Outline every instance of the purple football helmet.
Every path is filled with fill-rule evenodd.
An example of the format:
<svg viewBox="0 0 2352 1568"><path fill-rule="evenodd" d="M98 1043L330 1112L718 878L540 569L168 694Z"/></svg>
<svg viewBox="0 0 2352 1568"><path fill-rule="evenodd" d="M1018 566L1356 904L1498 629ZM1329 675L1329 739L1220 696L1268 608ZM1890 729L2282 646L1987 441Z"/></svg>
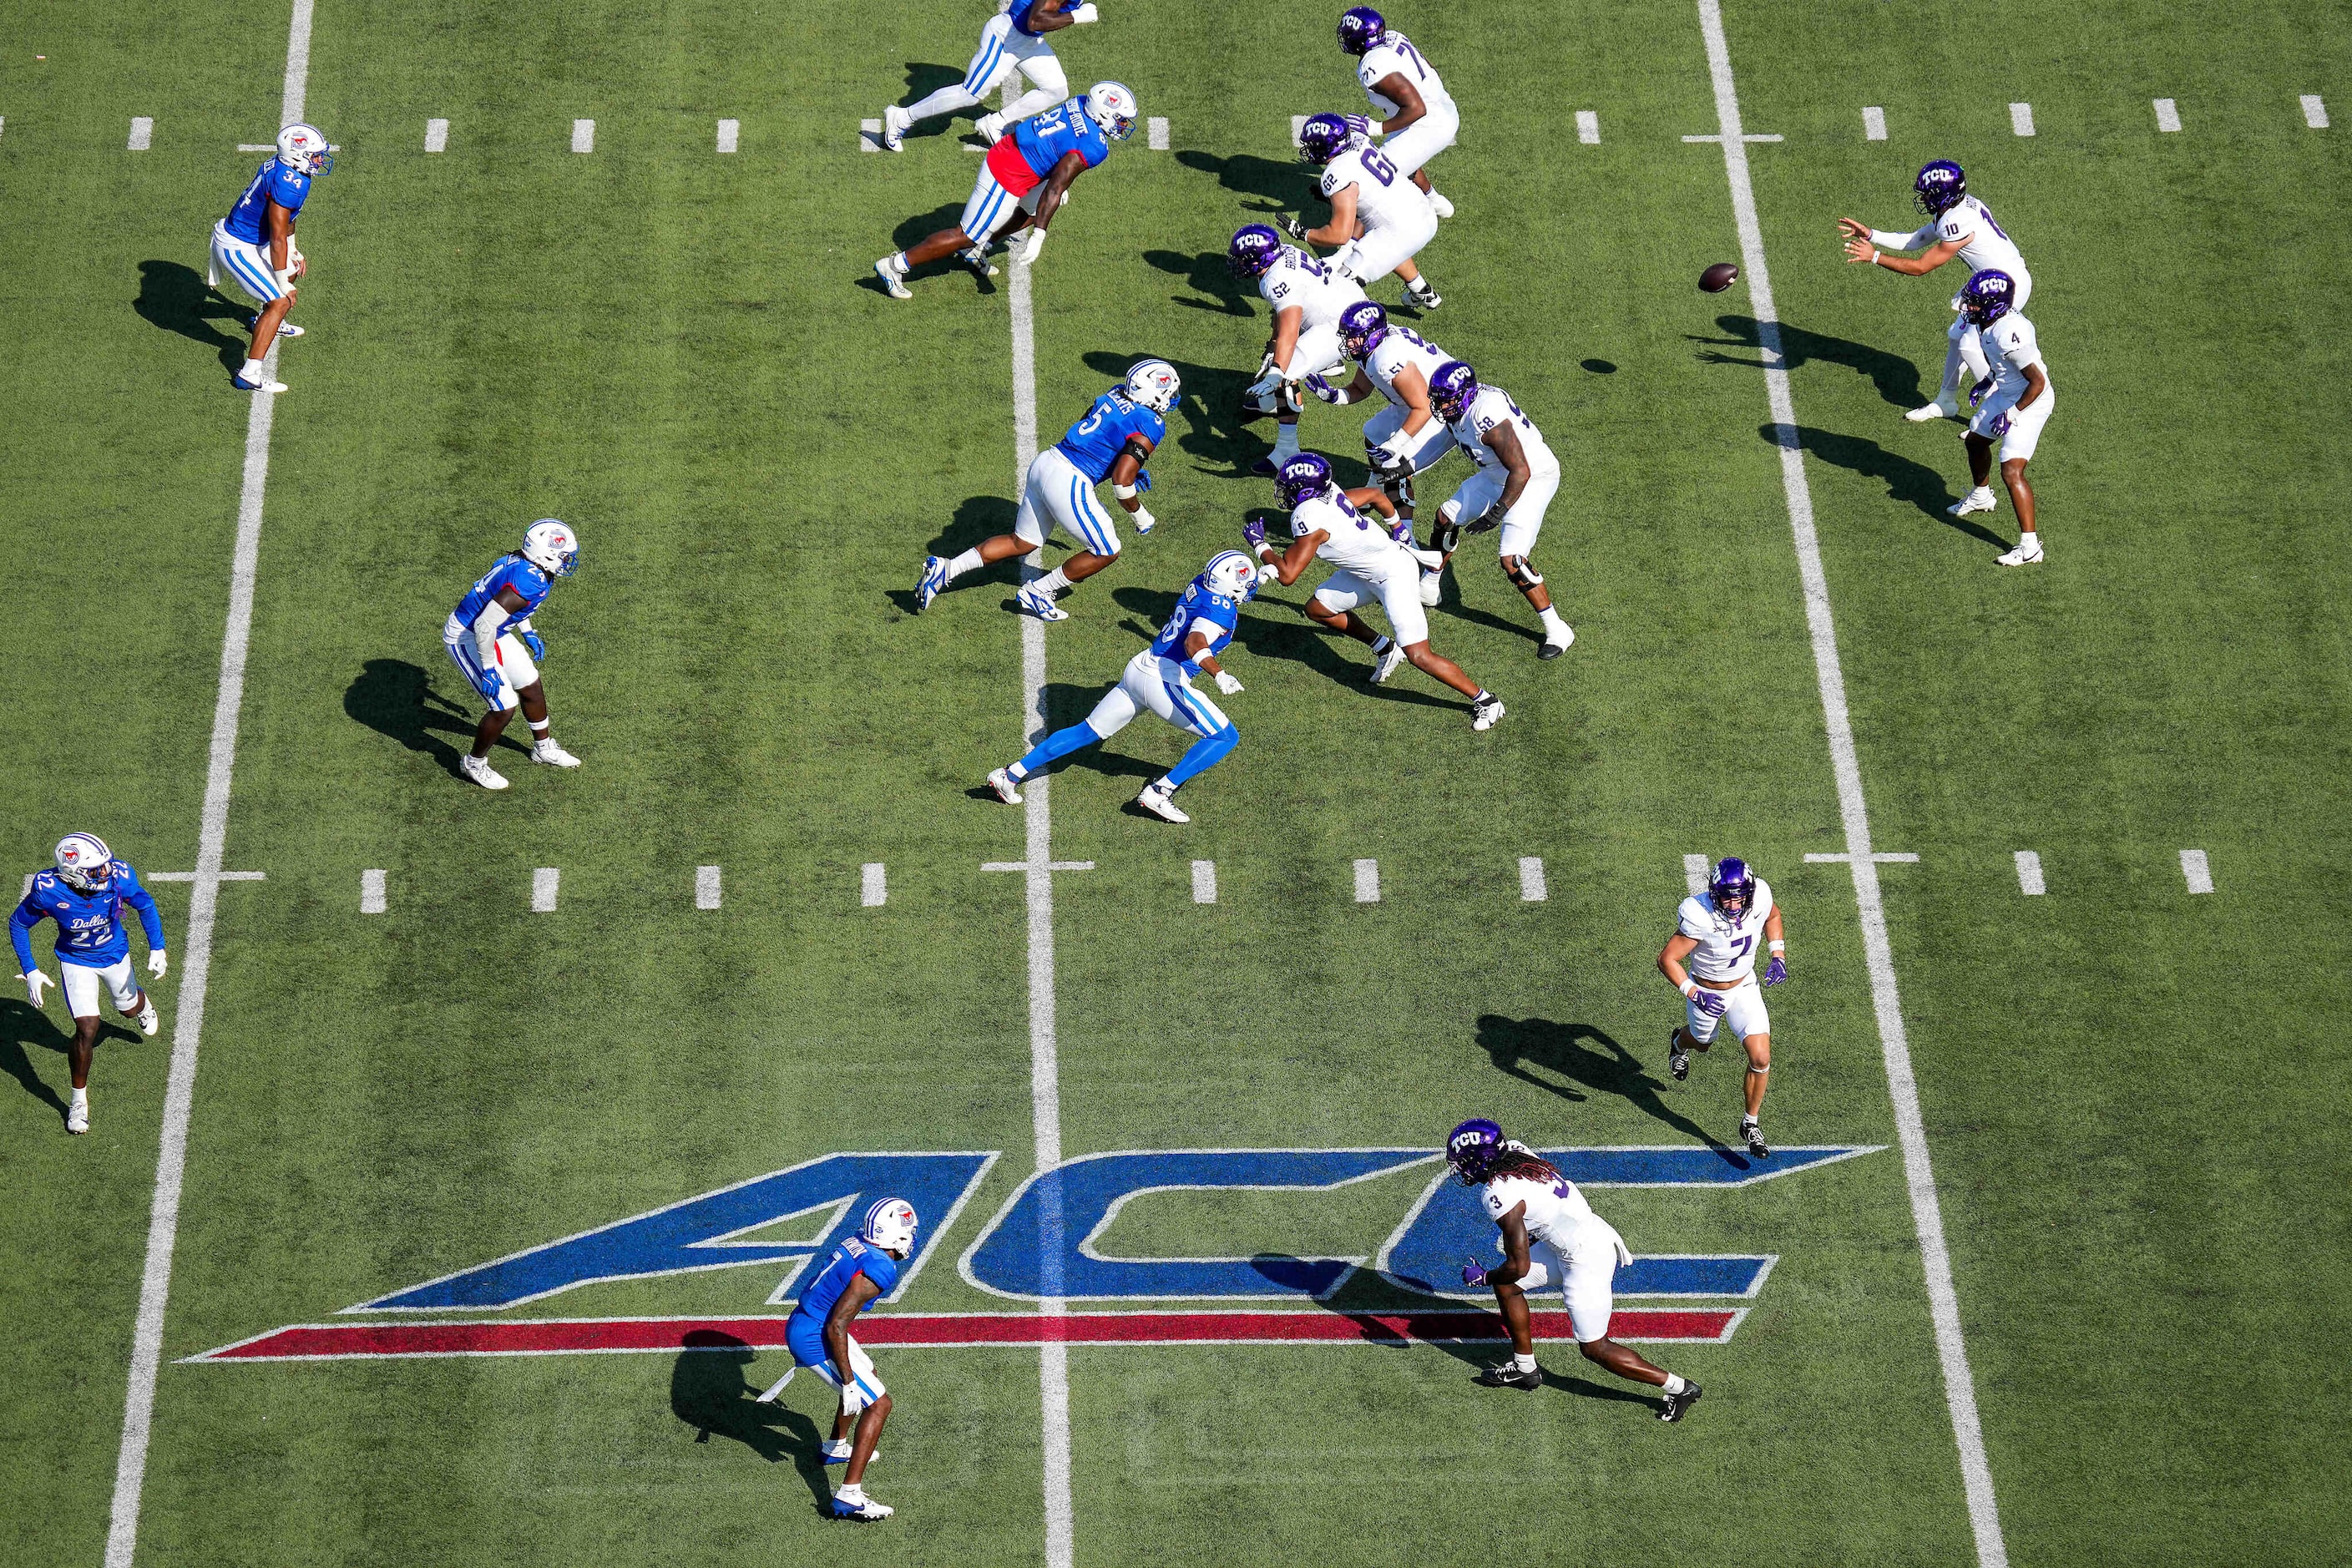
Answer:
<svg viewBox="0 0 2352 1568"><path fill-rule="evenodd" d="M1282 241L1275 229L1264 224L1251 224L1238 230L1228 244L1228 268L1237 276L1260 277L1272 268L1282 250Z"/></svg>
<svg viewBox="0 0 2352 1568"><path fill-rule="evenodd" d="M1444 1152L1448 1164L1466 1184L1481 1183L1504 1142L1500 1125L1486 1118L1466 1120L1450 1132Z"/></svg>
<svg viewBox="0 0 2352 1568"><path fill-rule="evenodd" d="M1959 297L1962 311L1970 324L1980 329L1990 326L2012 310L2015 295L2015 280L2005 271L1987 268L1973 274L1960 290Z"/></svg>
<svg viewBox="0 0 2352 1568"><path fill-rule="evenodd" d="M1967 193L1965 174L1960 165L1953 161L1939 159L1924 165L1915 178L1915 206L1928 216L1939 216L1960 200Z"/></svg>
<svg viewBox="0 0 2352 1568"><path fill-rule="evenodd" d="M1277 471L1276 480L1278 496L1283 505L1295 509L1307 500L1324 493L1333 483L1331 466L1326 458L1314 452L1303 452L1284 462Z"/></svg>
<svg viewBox="0 0 2352 1568"><path fill-rule="evenodd" d="M1338 37L1340 47L1349 55L1360 57L1378 45L1388 29L1382 15L1370 6L1357 5L1345 10L1338 25Z"/></svg>
<svg viewBox="0 0 2352 1568"><path fill-rule="evenodd" d="M1376 301L1365 300L1350 305L1342 311L1336 327L1343 351L1360 361L1369 355L1387 333L1389 327L1384 307Z"/></svg>
<svg viewBox="0 0 2352 1568"><path fill-rule="evenodd" d="M1754 903L1757 879L1742 858L1728 856L1717 862L1707 889L1708 900L1715 912L1736 921L1744 919Z"/></svg>
<svg viewBox="0 0 2352 1568"><path fill-rule="evenodd" d="M1308 116L1299 132L1298 142L1302 160L1315 163L1327 163L1345 150L1352 134L1346 118L1339 114L1326 111Z"/></svg>
<svg viewBox="0 0 2352 1568"><path fill-rule="evenodd" d="M1449 423L1459 418L1480 389L1474 369L1465 362L1454 360L1442 364L1430 379L1430 395L1433 406Z"/></svg>

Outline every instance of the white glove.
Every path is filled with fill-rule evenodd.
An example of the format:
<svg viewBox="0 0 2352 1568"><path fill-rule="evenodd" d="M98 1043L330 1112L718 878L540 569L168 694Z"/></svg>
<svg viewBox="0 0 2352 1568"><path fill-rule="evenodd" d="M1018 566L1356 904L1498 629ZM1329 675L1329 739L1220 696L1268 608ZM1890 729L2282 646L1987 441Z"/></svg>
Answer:
<svg viewBox="0 0 2352 1568"><path fill-rule="evenodd" d="M1129 515L1138 534L1148 534L1156 525L1157 520L1148 509L1139 504Z"/></svg>
<svg viewBox="0 0 2352 1568"><path fill-rule="evenodd" d="M1230 696L1242 693L1244 689L1244 684L1228 671L1221 668L1215 673L1214 679L1220 693Z"/></svg>
<svg viewBox="0 0 2352 1568"><path fill-rule="evenodd" d="M52 986L56 984L44 973L37 970L24 972L22 977L28 987L32 1005L37 1008L42 1005L44 987Z"/></svg>
<svg viewBox="0 0 2352 1568"><path fill-rule="evenodd" d="M299 277L307 274L307 256L289 242L289 271L291 276Z"/></svg>
<svg viewBox="0 0 2352 1568"><path fill-rule="evenodd" d="M163 949L154 949L150 952L147 967L148 973L152 978L163 978L167 970L167 957L166 951Z"/></svg>
<svg viewBox="0 0 2352 1568"><path fill-rule="evenodd" d="M1011 258L1016 265L1028 266L1033 264L1041 251L1046 237L1045 229L1034 226L1016 238L1009 247Z"/></svg>
<svg viewBox="0 0 2352 1568"><path fill-rule="evenodd" d="M1087 3L1079 5L1068 13L1072 25L1087 25L1099 21L1099 12L1097 6L1090 0Z"/></svg>
<svg viewBox="0 0 2352 1568"><path fill-rule="evenodd" d="M843 1409L849 1415L856 1416L866 1407L868 1402L855 1381L842 1386L840 1392Z"/></svg>
<svg viewBox="0 0 2352 1568"><path fill-rule="evenodd" d="M1275 395L1282 387L1284 379L1278 371L1268 371L1245 390L1245 396L1253 399L1263 400Z"/></svg>
<svg viewBox="0 0 2352 1568"><path fill-rule="evenodd" d="M1372 448L1372 457L1382 472L1404 467L1408 461L1407 454L1391 441L1383 443Z"/></svg>

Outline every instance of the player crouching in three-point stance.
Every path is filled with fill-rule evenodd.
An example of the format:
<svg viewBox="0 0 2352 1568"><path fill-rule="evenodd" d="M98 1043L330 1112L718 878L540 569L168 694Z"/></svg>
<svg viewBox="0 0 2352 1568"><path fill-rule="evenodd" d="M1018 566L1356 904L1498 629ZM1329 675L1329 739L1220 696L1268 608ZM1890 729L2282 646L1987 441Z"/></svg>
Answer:
<svg viewBox="0 0 2352 1568"><path fill-rule="evenodd" d="M118 1010L151 1037L159 1031L158 1015L151 998L132 979L122 910L126 904L137 913L149 950L148 974L159 978L166 973L167 959L160 910L129 863L112 858L107 846L93 835L75 833L58 843L54 868L39 873L9 920L12 942L33 1005L39 1008L49 978L38 969L30 943L30 932L46 918L58 927L55 952L75 1029L68 1054L72 1092L66 1129L76 1135L89 1131L88 1079L100 1025L99 989L103 983Z"/></svg>
<svg viewBox="0 0 2352 1568"><path fill-rule="evenodd" d="M1414 476L1433 466L1455 446L1450 427L1436 413L1430 397L1430 380L1450 359L1444 352L1410 329L1391 325L1381 304L1362 300L1342 310L1337 331L1343 352L1361 367L1351 383L1338 385L1321 374L1308 375L1305 384L1320 401L1339 406L1363 400L1378 390L1386 405L1367 422L1362 431L1366 464L1380 479L1382 490L1395 505L1398 520L1409 523L1414 519ZM1443 572L1424 572L1421 577L1420 598L1425 608L1439 604Z"/></svg>
<svg viewBox="0 0 2352 1568"><path fill-rule="evenodd" d="M1147 358L1131 367L1123 385L1108 388L1055 445L1041 451L1029 466L1013 533L992 537L951 558L928 556L916 590L917 612L924 611L954 580L986 564L1018 555L1034 557L1057 526L1084 545L1054 571L1024 584L1015 595L1018 608L1048 622L1069 618L1055 601L1059 594L1108 565L1122 548L1116 527L1094 490L1106 479L1139 533L1149 533L1157 521L1139 499L1152 485L1145 465L1165 432L1165 416L1181 396L1181 378L1166 361Z"/></svg>
<svg viewBox="0 0 2352 1568"><path fill-rule="evenodd" d="M521 552L505 556L474 584L445 624L443 641L452 661L489 706L478 729L470 754L459 760L463 776L492 791L507 789L509 782L491 767L488 756L519 707L536 738L530 755L534 762L566 768L579 767L581 761L551 739L546 697L536 662L545 657L544 642L531 627L530 617L551 592L551 577L570 577L576 568L578 540L568 523L545 518L527 529Z"/></svg>
<svg viewBox="0 0 2352 1568"><path fill-rule="evenodd" d="M1475 460L1478 468L1441 508L1438 551L1449 559L1463 534L1500 527L1499 557L1503 573L1536 609L1545 634L1537 654L1542 659L1557 658L1574 643L1574 634L1553 606L1545 580L1528 562L1549 508L1562 481L1559 464L1537 427L1501 387L1481 384L1469 364L1455 360L1440 367L1431 378L1430 395L1436 412L1448 422L1454 443Z"/></svg>
<svg viewBox="0 0 2352 1568"><path fill-rule="evenodd" d="M1613 1307L1612 1284L1616 1268L1633 1260L1620 1235L1594 1213L1574 1184L1523 1143L1505 1138L1495 1121L1477 1118L1459 1124L1449 1136L1445 1158L1460 1181L1479 1190L1486 1214L1498 1225L1505 1263L1491 1269L1471 1258L1461 1272L1465 1286L1494 1289L1515 1352L1481 1373L1478 1383L1533 1392L1544 1379L1535 1357L1528 1292L1557 1286L1565 1298L1572 1331L1583 1357L1625 1379L1663 1387L1664 1399L1658 1419L1677 1422L1702 1395L1700 1385L1662 1369L1607 1336Z"/></svg>
<svg viewBox="0 0 2352 1568"><path fill-rule="evenodd" d="M1685 1022L1670 1033L1669 1068L1677 1081L1688 1077L1691 1051L1708 1051L1720 1022L1727 1022L1745 1047L1748 1063L1740 1132L1752 1156L1764 1159L1771 1153L1758 1122L1770 1065L1769 1019L1755 973L1759 937L1769 942L1769 963L1761 985L1777 985L1787 979L1782 919L1767 884L1738 857L1719 860L1705 894L1686 897L1678 907L1676 932L1669 938L1657 961L1660 971L1686 998Z"/></svg>
<svg viewBox="0 0 2352 1568"><path fill-rule="evenodd" d="M1360 285L1298 247L1286 245L1271 226L1254 223L1238 229L1228 243L1228 268L1234 276L1255 279L1262 296L1273 309L1273 329L1257 380L1244 390L1241 416L1245 420L1276 414L1278 423L1274 452L1253 462L1251 472L1270 476L1300 451L1297 420L1302 405L1297 387L1306 378L1339 368L1346 359L1338 327L1346 309L1366 300Z"/></svg>
<svg viewBox="0 0 2352 1568"><path fill-rule="evenodd" d="M1149 647L1130 659L1118 684L1104 696L1084 721L1052 733L1014 763L991 773L987 783L1002 801L1021 804L1020 782L1061 757L1109 738L1144 710L1198 738L1166 774L1145 786L1136 804L1161 819L1182 825L1191 818L1172 803L1172 792L1229 754L1239 743L1238 731L1212 700L1191 689L1191 677L1206 671L1226 696L1243 692L1243 683L1222 668L1216 656L1233 637L1240 605L1255 594L1261 575L1246 555L1229 549L1213 557L1186 588L1171 617Z"/></svg>
<svg viewBox="0 0 2352 1568"><path fill-rule="evenodd" d="M1042 249L1050 222L1077 175L1105 161L1111 142L1130 137L1139 112L1134 92L1116 80L1096 83L1083 99L1074 98L1017 124L991 149L956 227L935 233L908 249L877 260L873 270L893 299L911 299L904 281L913 268L957 253L974 271L989 271L984 253L993 238L1028 229L1028 239L1011 247L1015 265L1032 265Z"/></svg>
<svg viewBox="0 0 2352 1568"><path fill-rule="evenodd" d="M2015 307L2016 281L1999 270L1987 269L1972 276L1961 292L1964 319L1979 331L1991 353L1992 378L1970 395L1978 405L1964 437L1971 471L1973 489L1948 510L1956 517L1996 510L1997 500L1989 484L1995 437L2000 438L2000 470L2021 527L2019 544L1996 558L1998 565L2011 566L2042 563L2045 554L2038 535L2035 498L2025 473L2054 404L2054 394L2039 352L2034 326Z"/></svg>
<svg viewBox="0 0 2352 1568"><path fill-rule="evenodd" d="M1285 585L1293 584L1318 556L1338 569L1318 587L1305 609L1310 618L1368 645L1376 656L1373 683L1384 683L1404 661L1471 699L1474 730L1488 730L1505 715L1504 704L1451 660L1433 651L1416 579L1437 557L1410 547L1410 524L1393 522L1394 504L1376 487L1343 491L1336 485L1328 458L1308 451L1286 461L1276 477L1277 494L1290 512L1291 544L1279 553L1268 543L1264 522L1252 520L1244 533L1263 571ZM1379 635L1351 610L1376 599L1391 621L1392 636ZM1371 507L1379 518L1367 516L1360 508Z"/></svg>
<svg viewBox="0 0 2352 1568"><path fill-rule="evenodd" d="M895 1510L866 1498L861 1483L893 1403L869 1356L848 1332L857 1317L898 1287L900 1265L910 1256L918 1226L916 1211L904 1199L889 1198L876 1202L866 1212L859 1235L838 1245L811 1285L801 1295L786 1324L786 1341L795 1365L758 1397L759 1403L773 1403L801 1367L808 1367L839 1392L840 1403L824 1456L826 1464L846 1463L843 1483L829 1503L833 1518L870 1522L890 1518Z"/></svg>
<svg viewBox="0 0 2352 1568"><path fill-rule="evenodd" d="M887 106L883 115L882 146L891 153L903 151L903 134L919 121L974 107L1017 71L1031 82L1031 89L1010 102L1002 112L981 115L975 128L987 142L999 142L1009 125L1068 98L1067 79L1045 34L1099 20L1097 5L1062 0L999 0L998 12L985 26L963 79L936 90L908 107Z"/></svg>
<svg viewBox="0 0 2352 1568"><path fill-rule="evenodd" d="M264 363L278 337L301 337L303 329L286 321L297 296L295 279L307 273L307 261L294 241L296 221L315 177L331 173L333 160L326 135L315 127L299 122L280 130L276 158L261 165L229 213L212 230L208 282L216 290L226 272L260 309L248 321L254 334L247 361L231 377L236 389L277 394L288 390L285 384L269 380Z"/></svg>

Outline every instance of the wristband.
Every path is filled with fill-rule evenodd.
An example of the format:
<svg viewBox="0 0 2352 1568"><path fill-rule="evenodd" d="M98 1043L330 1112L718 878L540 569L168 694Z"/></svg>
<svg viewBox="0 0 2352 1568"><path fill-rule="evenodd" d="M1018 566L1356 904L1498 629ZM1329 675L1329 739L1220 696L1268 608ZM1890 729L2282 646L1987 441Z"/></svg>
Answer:
<svg viewBox="0 0 2352 1568"><path fill-rule="evenodd" d="M1681 993L1686 999L1694 997L1697 994L1698 987L1696 981L1686 981L1680 989Z"/></svg>
<svg viewBox="0 0 2352 1568"><path fill-rule="evenodd" d="M1779 954L1785 952L1785 942L1776 940L1769 942L1768 951L1772 953Z"/></svg>

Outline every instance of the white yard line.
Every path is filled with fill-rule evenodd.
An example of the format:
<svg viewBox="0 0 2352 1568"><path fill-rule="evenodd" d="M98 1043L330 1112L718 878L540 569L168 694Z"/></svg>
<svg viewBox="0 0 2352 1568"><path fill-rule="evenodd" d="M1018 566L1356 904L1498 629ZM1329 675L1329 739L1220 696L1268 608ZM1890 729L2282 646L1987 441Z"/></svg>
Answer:
<svg viewBox="0 0 2352 1568"><path fill-rule="evenodd" d="M2046 889L2043 870L2038 852L2031 850L2019 850L2014 853L2014 864L2021 894L2028 896L2044 896Z"/></svg>
<svg viewBox="0 0 2352 1568"><path fill-rule="evenodd" d="M698 910L719 910L722 906L722 873L720 866L699 866L696 871L695 890L695 905Z"/></svg>
<svg viewBox="0 0 2352 1568"><path fill-rule="evenodd" d="M881 907L887 903L887 875L885 863L865 863L861 869L861 905L867 908Z"/></svg>
<svg viewBox="0 0 2352 1568"><path fill-rule="evenodd" d="M715 151L720 154L734 154L739 152L740 123L738 119L719 119L716 124Z"/></svg>
<svg viewBox="0 0 2352 1568"><path fill-rule="evenodd" d="M362 870L360 900L360 912L364 915L383 914L387 908L386 870L379 868Z"/></svg>
<svg viewBox="0 0 2352 1568"><path fill-rule="evenodd" d="M2178 110L2176 100L2170 98L2158 98L2151 100L2158 132L2167 133L2179 132L2182 128Z"/></svg>
<svg viewBox="0 0 2352 1568"><path fill-rule="evenodd" d="M131 120L126 143L126 151L140 152L150 150L154 122L152 117L135 117Z"/></svg>
<svg viewBox="0 0 2352 1568"><path fill-rule="evenodd" d="M1866 107L1862 110L1865 140L1882 142L1887 139L1885 111L1882 107Z"/></svg>
<svg viewBox="0 0 2352 1568"><path fill-rule="evenodd" d="M559 868L539 868L534 870L532 881L531 908L533 912L555 912L559 904L561 875Z"/></svg>
<svg viewBox="0 0 2352 1568"><path fill-rule="evenodd" d="M1683 858L1687 895L1694 898L1705 895L1710 870L1709 858L1702 854L1685 854Z"/></svg>
<svg viewBox="0 0 2352 1568"><path fill-rule="evenodd" d="M2009 107L2013 134L2020 137L2032 137L2036 134L2032 111L2031 104L2024 102L2011 102Z"/></svg>
<svg viewBox="0 0 2352 1568"><path fill-rule="evenodd" d="M1147 146L1151 151L1168 151L1171 145L1170 137L1170 121L1164 117L1150 117L1147 122Z"/></svg>
<svg viewBox="0 0 2352 1568"><path fill-rule="evenodd" d="M1534 902L1548 900L1548 882L1543 860L1538 857L1521 857L1518 861L1521 901Z"/></svg>
<svg viewBox="0 0 2352 1568"><path fill-rule="evenodd" d="M1574 115L1579 142L1582 144L1598 144L1601 140L1598 112L1590 110L1578 110Z"/></svg>
<svg viewBox="0 0 2352 1568"><path fill-rule="evenodd" d="M1192 882L1193 901L1200 904L1213 904L1217 902L1218 893L1216 867L1213 861L1196 859L1192 862Z"/></svg>
<svg viewBox="0 0 2352 1568"><path fill-rule="evenodd" d="M428 153L440 153L446 151L450 122L443 117L427 120L423 151Z"/></svg>
<svg viewBox="0 0 2352 1568"><path fill-rule="evenodd" d="M2330 127L2323 98L2315 94L2300 95L2300 105L2307 128L2323 130Z"/></svg>
<svg viewBox="0 0 2352 1568"><path fill-rule="evenodd" d="M249 406L238 513L195 869L180 966L181 983L172 1021L172 1052L160 1132L158 1158L105 1554L106 1568L131 1568L135 1549L184 1172L250 636L275 396L256 394ZM303 117L313 0L293 0L279 124L294 123ZM278 349L273 344L264 364L274 378Z"/></svg>
<svg viewBox="0 0 2352 1568"><path fill-rule="evenodd" d="M1355 900L1361 905L1381 902L1381 891L1378 861L1374 858L1358 858L1353 861L1354 893Z"/></svg>
<svg viewBox="0 0 2352 1568"><path fill-rule="evenodd" d="M1735 82L1718 0L1697 0L1720 127L1720 140L1741 248L1743 273L1753 304L1814 661L1874 1003L1951 1420L1958 1450L1965 1498L1980 1568L2003 1568L2008 1562L1961 1325L1935 1179L1902 1013L1832 616L1748 165Z"/></svg>
<svg viewBox="0 0 2352 1568"><path fill-rule="evenodd" d="M2209 894L2215 891L2207 854L2203 849L2182 849L2179 853L2179 863L2189 892L2192 894Z"/></svg>
<svg viewBox="0 0 2352 1568"><path fill-rule="evenodd" d="M588 154L593 153L595 135L595 121L592 119L575 119L572 124L571 151L577 154Z"/></svg>

